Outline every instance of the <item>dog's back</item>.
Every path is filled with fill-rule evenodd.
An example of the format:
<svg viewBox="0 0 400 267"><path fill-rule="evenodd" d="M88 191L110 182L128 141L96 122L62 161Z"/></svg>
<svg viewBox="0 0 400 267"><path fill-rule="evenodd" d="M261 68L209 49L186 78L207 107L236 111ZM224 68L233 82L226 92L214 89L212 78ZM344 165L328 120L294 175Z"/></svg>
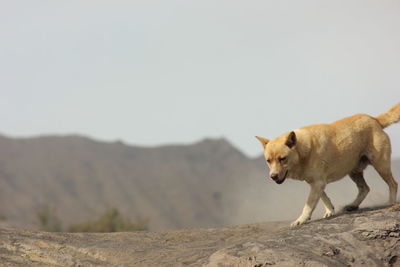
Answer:
<svg viewBox="0 0 400 267"><path fill-rule="evenodd" d="M389 138L376 118L370 116L365 114L357 114L334 122L327 125L322 131L321 126L317 126L315 130L313 126L305 127L304 130L312 131L312 135L318 140L313 143L322 146L317 151L322 152L318 156L323 158L325 167L325 171L327 174L327 183L338 180L360 167L360 159L365 163L368 159L368 162L373 162L378 158L390 153L390 143Z"/></svg>

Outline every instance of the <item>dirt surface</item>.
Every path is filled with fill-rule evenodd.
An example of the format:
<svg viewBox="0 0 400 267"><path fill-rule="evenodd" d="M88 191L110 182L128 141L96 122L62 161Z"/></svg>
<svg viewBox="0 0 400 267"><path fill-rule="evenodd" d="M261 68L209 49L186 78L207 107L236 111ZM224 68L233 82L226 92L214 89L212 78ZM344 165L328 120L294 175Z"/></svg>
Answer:
<svg viewBox="0 0 400 267"><path fill-rule="evenodd" d="M179 230L175 231L93 234L52 233L15 229L4 226L0 229L0 264L7 266L209 266L250 266L254 267L271 266L400 266L400 205L395 208L385 208L370 210L363 210L349 214L341 214L329 219L313 221L291 230L286 223L271 223L244 225L224 228Z"/></svg>

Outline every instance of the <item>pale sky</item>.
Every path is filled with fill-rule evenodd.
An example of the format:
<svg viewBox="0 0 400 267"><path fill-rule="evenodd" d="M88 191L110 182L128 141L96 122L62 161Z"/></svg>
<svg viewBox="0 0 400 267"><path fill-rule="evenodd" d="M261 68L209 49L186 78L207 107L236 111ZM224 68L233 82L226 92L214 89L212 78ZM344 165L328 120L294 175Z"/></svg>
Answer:
<svg viewBox="0 0 400 267"><path fill-rule="evenodd" d="M261 154L261 148L254 136L259 135L271 138L290 130L314 123L327 123L355 113L378 115L400 101L400 1L353 1L295 0L291 1L217 0L108 1L0 0L0 133L18 137L54 134L80 134L106 141L122 140L129 144L150 146L171 143L191 143L206 137L225 137L247 154L252 156ZM387 129L391 137L395 156L400 157L400 123Z"/></svg>

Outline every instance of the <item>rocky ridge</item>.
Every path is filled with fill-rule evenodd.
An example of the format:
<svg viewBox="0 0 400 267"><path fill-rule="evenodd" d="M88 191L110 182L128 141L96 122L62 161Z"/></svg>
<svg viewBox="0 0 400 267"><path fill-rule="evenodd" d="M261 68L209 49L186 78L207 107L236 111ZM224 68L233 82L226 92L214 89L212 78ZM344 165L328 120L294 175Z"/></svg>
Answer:
<svg viewBox="0 0 400 267"><path fill-rule="evenodd" d="M95 234L84 233L80 234L39 232L5 227L0 227L0 262L7 266L204 266L208 267L219 266L247 266L251 267L274 266L400 266L400 205L387 208L365 209L349 214L340 214L328 219L316 220L291 230L286 223L267 223L243 225L221 228L176 230L159 232L142 232Z"/></svg>

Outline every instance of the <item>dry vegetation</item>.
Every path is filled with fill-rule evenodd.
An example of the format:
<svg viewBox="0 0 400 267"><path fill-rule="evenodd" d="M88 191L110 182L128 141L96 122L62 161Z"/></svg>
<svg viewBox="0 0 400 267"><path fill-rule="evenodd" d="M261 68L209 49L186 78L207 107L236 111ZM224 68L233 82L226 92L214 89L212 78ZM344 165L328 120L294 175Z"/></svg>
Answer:
<svg viewBox="0 0 400 267"><path fill-rule="evenodd" d="M67 232L95 232L99 233L112 232L118 232L141 231L148 230L148 219L142 219L133 221L127 218L120 213L118 209L114 208L110 208L103 213L98 219L93 220L89 220L85 222L81 223L77 223L69 225L66 229Z"/></svg>
<svg viewBox="0 0 400 267"><path fill-rule="evenodd" d="M102 214L98 218L79 223L74 223L64 228L61 221L57 215L55 208L51 208L49 204L44 204L37 212L37 217L40 229L44 231L53 232L95 232L99 233L114 232L120 232L139 231L148 230L148 219L142 219L134 221L123 215L120 212L117 208L109 208Z"/></svg>

